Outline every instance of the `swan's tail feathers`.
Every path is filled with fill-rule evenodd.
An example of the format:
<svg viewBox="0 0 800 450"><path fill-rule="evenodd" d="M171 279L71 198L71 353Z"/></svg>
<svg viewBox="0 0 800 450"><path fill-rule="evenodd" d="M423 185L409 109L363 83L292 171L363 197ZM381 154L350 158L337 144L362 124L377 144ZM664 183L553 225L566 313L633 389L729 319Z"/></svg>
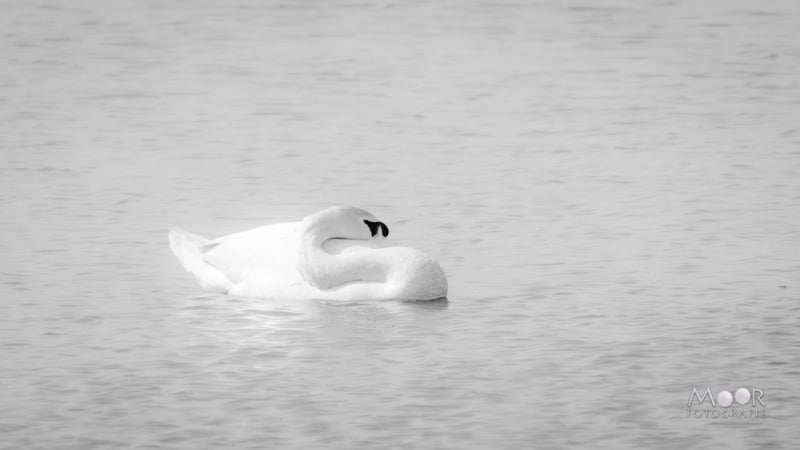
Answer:
<svg viewBox="0 0 800 450"><path fill-rule="evenodd" d="M220 270L204 261L201 251L203 246L206 246L210 241L202 237L177 228L172 228L169 233L170 248L176 256L184 269L193 274L202 289L207 291L226 292L232 287L232 283Z"/></svg>

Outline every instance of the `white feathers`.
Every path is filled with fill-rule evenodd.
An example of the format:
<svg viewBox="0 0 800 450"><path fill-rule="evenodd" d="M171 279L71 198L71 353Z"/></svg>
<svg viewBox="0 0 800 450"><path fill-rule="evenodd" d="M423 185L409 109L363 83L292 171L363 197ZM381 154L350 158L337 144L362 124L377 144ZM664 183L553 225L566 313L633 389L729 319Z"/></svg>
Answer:
<svg viewBox="0 0 800 450"><path fill-rule="evenodd" d="M210 291L217 291L226 292L231 288L232 284L225 274L213 266L204 261L201 254L201 248L209 242L206 239L177 228L173 228L169 234L170 247L181 263L186 270L194 275L203 290Z"/></svg>
<svg viewBox="0 0 800 450"><path fill-rule="evenodd" d="M374 236L372 232L376 222L389 229L366 211L350 207L332 207L307 217L299 222L284 223L265 226L211 240L176 229L170 231L171 248L185 269L193 274L202 288L209 291L227 292L235 295L266 298L315 298L337 300L371 300L390 299L429 300L447 296L447 283L444 273L437 263L422 252L410 248L393 246L379 233Z"/></svg>

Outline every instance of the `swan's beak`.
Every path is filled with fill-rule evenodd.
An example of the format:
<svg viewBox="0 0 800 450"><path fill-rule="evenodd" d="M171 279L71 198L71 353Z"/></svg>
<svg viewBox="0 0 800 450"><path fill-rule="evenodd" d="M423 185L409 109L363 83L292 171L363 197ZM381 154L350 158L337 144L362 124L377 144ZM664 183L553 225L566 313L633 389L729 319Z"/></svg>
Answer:
<svg viewBox="0 0 800 450"><path fill-rule="evenodd" d="M372 237L375 237L379 230L383 237L387 237L389 233L389 230L387 225L381 222L373 222L368 220L364 220L364 222L368 227L370 231Z"/></svg>

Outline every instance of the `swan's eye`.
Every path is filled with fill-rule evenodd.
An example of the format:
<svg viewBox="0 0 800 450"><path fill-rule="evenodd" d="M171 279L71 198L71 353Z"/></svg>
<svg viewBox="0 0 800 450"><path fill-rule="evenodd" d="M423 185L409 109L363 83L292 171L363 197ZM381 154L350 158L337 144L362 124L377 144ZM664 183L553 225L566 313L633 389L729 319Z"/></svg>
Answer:
<svg viewBox="0 0 800 450"><path fill-rule="evenodd" d="M372 237L375 237L379 230L383 237L387 237L389 233L388 226L381 222L375 222L367 220L362 221L367 225L370 231Z"/></svg>

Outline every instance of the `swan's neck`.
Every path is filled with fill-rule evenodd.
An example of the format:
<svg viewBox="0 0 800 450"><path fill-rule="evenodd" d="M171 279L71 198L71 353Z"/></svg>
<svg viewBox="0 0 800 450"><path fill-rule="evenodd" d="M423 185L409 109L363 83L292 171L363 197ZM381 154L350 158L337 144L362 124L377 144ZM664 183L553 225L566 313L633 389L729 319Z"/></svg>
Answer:
<svg viewBox="0 0 800 450"><path fill-rule="evenodd" d="M353 282L386 282L391 266L390 261L380 251L366 251L346 252L331 254L324 250L323 244L330 238L317 230L311 229L303 235L300 247L300 271L308 283L320 289L330 289Z"/></svg>

